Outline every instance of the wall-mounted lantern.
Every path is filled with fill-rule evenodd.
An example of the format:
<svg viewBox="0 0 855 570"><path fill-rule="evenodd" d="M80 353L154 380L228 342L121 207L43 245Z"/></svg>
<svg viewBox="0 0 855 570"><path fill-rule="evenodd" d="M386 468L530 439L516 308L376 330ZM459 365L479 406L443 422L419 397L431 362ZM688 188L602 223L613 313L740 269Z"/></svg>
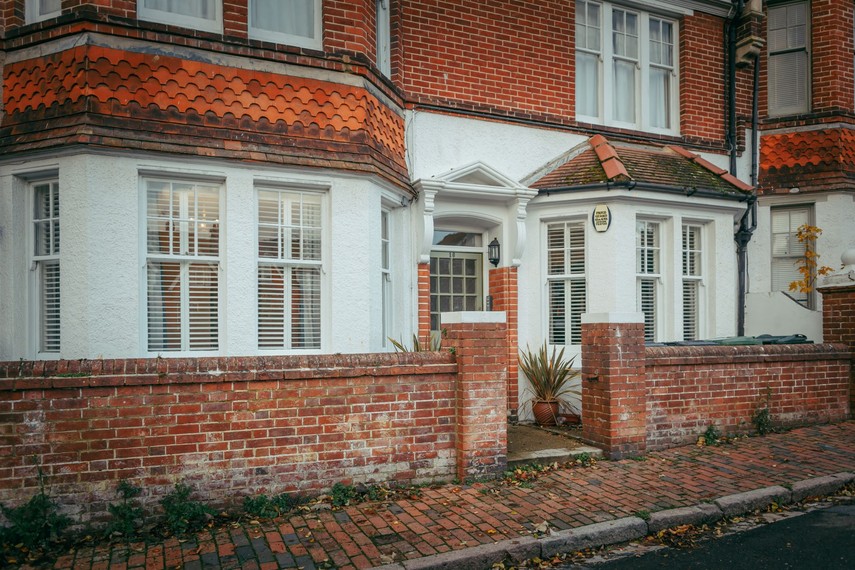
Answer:
<svg viewBox="0 0 855 570"><path fill-rule="evenodd" d="M500 244L497 238L494 238L488 246L488 260L494 267L498 266L500 259Z"/></svg>

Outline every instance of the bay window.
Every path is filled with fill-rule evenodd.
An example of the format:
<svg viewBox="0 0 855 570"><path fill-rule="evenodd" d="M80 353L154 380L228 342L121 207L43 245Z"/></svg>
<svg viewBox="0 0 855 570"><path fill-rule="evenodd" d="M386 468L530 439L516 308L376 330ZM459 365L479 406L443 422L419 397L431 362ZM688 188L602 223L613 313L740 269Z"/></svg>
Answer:
<svg viewBox="0 0 855 570"><path fill-rule="evenodd" d="M220 186L188 181L147 179L145 183L147 219L146 260L148 350L152 352L217 350L219 342L220 207Z"/></svg>
<svg viewBox="0 0 855 570"><path fill-rule="evenodd" d="M381 255L380 259L381 303L381 308L382 346L387 346L388 338L391 333L392 311L392 287L391 252L390 212L386 210L381 210L381 236L380 243Z"/></svg>
<svg viewBox="0 0 855 570"><path fill-rule="evenodd" d="M636 224L636 263L637 285L637 310L644 314L644 331L645 341L657 341L657 327L660 280L661 276L660 243L660 223L652 221L638 220Z"/></svg>
<svg viewBox="0 0 855 570"><path fill-rule="evenodd" d="M687 224L682 226L682 287L683 297L682 301L683 307L683 340L698 340L700 331L701 289L703 275L702 242L702 230L700 226Z"/></svg>
<svg viewBox="0 0 855 570"><path fill-rule="evenodd" d="M578 0L576 4L576 120L626 128L675 134L678 130L677 42L678 26L676 21L606 3Z"/></svg>
<svg viewBox="0 0 855 570"><path fill-rule="evenodd" d="M586 311L587 289L585 245L585 221L549 223L546 230L548 321L548 336L550 344L565 345L581 345L581 315Z"/></svg>
<svg viewBox="0 0 855 570"><path fill-rule="evenodd" d="M34 208L32 220L33 236L33 252L31 262L31 267L34 274L34 287L33 296L35 300L37 351L41 353L58 353L60 349L60 232L59 192L58 181L35 182L32 186Z"/></svg>
<svg viewBox="0 0 855 570"><path fill-rule="evenodd" d="M262 349L321 349L321 324L322 196L316 193L272 188L257 188L258 204L258 255L257 306L258 346Z"/></svg>

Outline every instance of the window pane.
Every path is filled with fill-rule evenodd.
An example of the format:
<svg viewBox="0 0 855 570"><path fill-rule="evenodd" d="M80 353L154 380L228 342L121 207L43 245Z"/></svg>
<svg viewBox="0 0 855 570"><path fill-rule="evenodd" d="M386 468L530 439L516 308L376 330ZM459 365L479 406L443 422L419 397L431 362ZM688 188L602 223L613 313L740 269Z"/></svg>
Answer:
<svg viewBox="0 0 855 570"><path fill-rule="evenodd" d="M162 351L175 351L181 349L181 272L179 263L157 262L149 261L147 268L147 301L148 323L148 349L153 352Z"/></svg>
<svg viewBox="0 0 855 570"><path fill-rule="evenodd" d="M291 313L291 348L308 348L315 349L320 348L320 268L294 268L291 273L291 297L290 301Z"/></svg>
<svg viewBox="0 0 855 570"><path fill-rule="evenodd" d="M581 115L593 117L599 117L599 73L600 65L598 56L594 54L590 54L581 52L577 52L576 59L576 109L577 115Z"/></svg>
<svg viewBox="0 0 855 570"><path fill-rule="evenodd" d="M671 88L671 70L665 69L651 68L649 85L650 85L649 97L650 103L650 122L651 126L659 128L670 128Z"/></svg>
<svg viewBox="0 0 855 570"><path fill-rule="evenodd" d="M215 7L215 2L220 0L144 0L144 4L145 8L167 12L180 15L198 18L214 20L216 16Z"/></svg>
<svg viewBox="0 0 855 570"><path fill-rule="evenodd" d="M698 340L698 299L699 281L684 281L683 286L683 340Z"/></svg>
<svg viewBox="0 0 855 570"><path fill-rule="evenodd" d="M216 350L218 343L218 265L210 263L190 263L188 271L188 316L189 350Z"/></svg>
<svg viewBox="0 0 855 570"><path fill-rule="evenodd" d="M315 38L315 0L250 0L250 27L268 31L309 38Z"/></svg>
<svg viewBox="0 0 855 570"><path fill-rule="evenodd" d="M60 267L58 259L41 263L40 271L41 307L41 320L40 327L41 333L40 352L58 352L60 348Z"/></svg>
<svg viewBox="0 0 855 570"><path fill-rule="evenodd" d="M656 281L652 279L639 279L638 284L638 311L644 313L644 331L645 341L655 341L656 337L655 322L656 295L657 295Z"/></svg>
<svg viewBox="0 0 855 570"><path fill-rule="evenodd" d="M614 87L615 91L613 95L614 105L613 111L615 120L622 122L635 123L636 71L635 63L627 61L615 60L614 65Z"/></svg>

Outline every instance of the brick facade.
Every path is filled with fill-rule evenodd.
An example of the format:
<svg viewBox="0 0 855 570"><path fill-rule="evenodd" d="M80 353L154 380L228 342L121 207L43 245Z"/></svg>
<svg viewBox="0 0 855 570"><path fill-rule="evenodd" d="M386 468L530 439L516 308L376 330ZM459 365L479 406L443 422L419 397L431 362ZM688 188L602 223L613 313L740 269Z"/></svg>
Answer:
<svg viewBox="0 0 855 570"><path fill-rule="evenodd" d="M0 362L0 502L8 505L22 502L37 489L36 466L42 467L54 498L82 524L103 515L120 479L127 479L144 489L144 500L153 504L179 480L195 486L201 499L223 506L238 502L248 494L320 490L337 482L428 481L448 478L457 473L488 472L505 465L504 362L490 355L502 341L505 325L448 327L458 352L457 362L450 352L277 357Z"/></svg>

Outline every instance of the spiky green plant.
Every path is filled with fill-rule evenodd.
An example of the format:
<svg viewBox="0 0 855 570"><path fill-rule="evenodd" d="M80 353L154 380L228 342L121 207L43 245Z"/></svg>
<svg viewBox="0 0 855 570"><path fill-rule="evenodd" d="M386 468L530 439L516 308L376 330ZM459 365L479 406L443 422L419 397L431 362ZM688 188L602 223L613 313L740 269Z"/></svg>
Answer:
<svg viewBox="0 0 855 570"><path fill-rule="evenodd" d="M573 407L570 401L571 397L577 398L581 395L581 391L570 383L580 373L572 368L576 357L564 360L564 348L558 349L554 346L550 355L546 342L540 348L534 351L527 346L525 350L520 349L519 358L519 367L529 382L532 395L531 402L558 402Z"/></svg>
<svg viewBox="0 0 855 570"><path fill-rule="evenodd" d="M397 352L436 352L442 350L442 344L441 335L432 336L429 343L422 343L416 334L414 334L412 347L409 347L402 342L389 337L388 338Z"/></svg>

